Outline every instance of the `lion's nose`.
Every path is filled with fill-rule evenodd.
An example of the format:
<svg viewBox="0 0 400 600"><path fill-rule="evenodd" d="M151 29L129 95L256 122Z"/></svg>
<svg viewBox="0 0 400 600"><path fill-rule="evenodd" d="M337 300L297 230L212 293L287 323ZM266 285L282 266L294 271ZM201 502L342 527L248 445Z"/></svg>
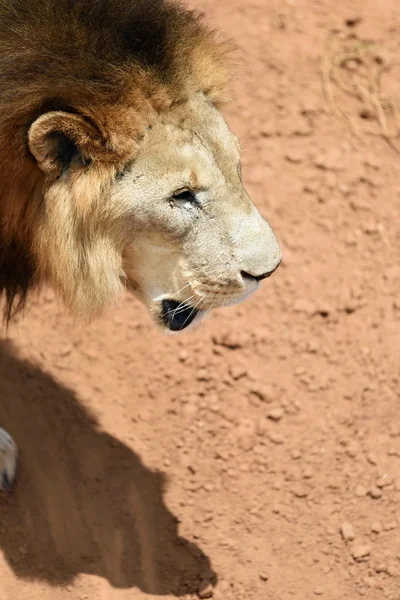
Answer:
<svg viewBox="0 0 400 600"><path fill-rule="evenodd" d="M276 270L279 266L280 264L280 260L272 269L259 275L252 274L244 271L241 271L242 278L243 277L245 277L256 280L258 282L260 282L265 279L271 276Z"/></svg>

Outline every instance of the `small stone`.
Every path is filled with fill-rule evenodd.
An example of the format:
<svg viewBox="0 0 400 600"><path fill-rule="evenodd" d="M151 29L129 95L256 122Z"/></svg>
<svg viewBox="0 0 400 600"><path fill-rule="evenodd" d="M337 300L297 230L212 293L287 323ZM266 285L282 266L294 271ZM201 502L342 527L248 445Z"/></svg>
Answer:
<svg viewBox="0 0 400 600"><path fill-rule="evenodd" d="M349 523L348 522L344 522L340 527L340 531L342 536L345 541L352 541L355 539L355 535L353 526Z"/></svg>
<svg viewBox="0 0 400 600"><path fill-rule="evenodd" d="M357 561L359 562L366 558L370 555L371 549L370 545L366 544L356 544L351 550L352 557Z"/></svg>
<svg viewBox="0 0 400 600"><path fill-rule="evenodd" d="M371 526L371 531L374 533L378 534L382 532L382 525L378 522L374 522Z"/></svg>
<svg viewBox="0 0 400 600"><path fill-rule="evenodd" d="M209 482L204 485L204 490L208 492L210 492L214 491L215 487L213 483Z"/></svg>
<svg viewBox="0 0 400 600"><path fill-rule="evenodd" d="M201 600L205 599L212 598L214 594L214 590L212 585L209 581L204 581L200 584L198 592L198 596Z"/></svg>
<svg viewBox="0 0 400 600"><path fill-rule="evenodd" d="M268 436L271 442L277 445L279 445L284 443L284 439L283 435L278 432L270 432L272 431L268 432Z"/></svg>
<svg viewBox="0 0 400 600"><path fill-rule="evenodd" d="M285 155L286 160L289 162L296 164L300 163L303 161L304 157L303 153L298 150L292 149L288 151L287 151Z"/></svg>
<svg viewBox="0 0 400 600"><path fill-rule="evenodd" d="M310 467L306 467L303 471L302 475L304 479L310 479L314 476L314 472L313 471Z"/></svg>
<svg viewBox="0 0 400 600"><path fill-rule="evenodd" d="M353 441L354 442L350 442L346 451L349 457L354 458L356 458L359 452L359 446L357 442Z"/></svg>
<svg viewBox="0 0 400 600"><path fill-rule="evenodd" d="M266 572L262 572L261 574L260 572L260 579L265 582L268 581L269 577L269 576Z"/></svg>
<svg viewBox="0 0 400 600"><path fill-rule="evenodd" d="M396 578L400 577L400 569L396 564L392 564L387 567L386 572L390 577Z"/></svg>
<svg viewBox="0 0 400 600"><path fill-rule="evenodd" d="M367 495L367 491L365 487L360 485L359 485L356 487L355 494L358 498L364 497Z"/></svg>
<svg viewBox="0 0 400 600"><path fill-rule="evenodd" d="M366 457L368 461L371 465L376 466L378 463L378 461L376 457L373 453L368 453Z"/></svg>
<svg viewBox="0 0 400 600"><path fill-rule="evenodd" d="M292 489L292 491L293 495L298 498L304 498L308 496L308 492L306 488L300 485L299 485Z"/></svg>
<svg viewBox="0 0 400 600"><path fill-rule="evenodd" d="M282 408L276 408L269 411L268 416L268 418L276 422L281 420L284 414L284 412Z"/></svg>
<svg viewBox="0 0 400 600"><path fill-rule="evenodd" d="M236 381L244 377L248 374L247 370L243 367L238 365L233 365L235 366L231 366L229 370L232 377L235 381Z"/></svg>
<svg viewBox="0 0 400 600"><path fill-rule="evenodd" d="M179 353L179 360L182 362L186 362L189 356L188 352L184 350L181 350Z"/></svg>
<svg viewBox="0 0 400 600"><path fill-rule="evenodd" d="M246 334L236 333L230 331L228 332L223 332L214 336L213 339L214 344L227 348L231 350L235 350L243 347L247 344L248 340Z"/></svg>
<svg viewBox="0 0 400 600"><path fill-rule="evenodd" d="M347 18L345 21L345 25L348 27L356 27L362 20L363 19L359 16L354 16Z"/></svg>
<svg viewBox="0 0 400 600"><path fill-rule="evenodd" d="M299 460L301 457L301 452L297 449L293 449L291 452L291 456L293 460Z"/></svg>
<svg viewBox="0 0 400 600"><path fill-rule="evenodd" d="M393 521L386 524L385 523L384 529L385 531L389 531L393 530L397 528L397 523Z"/></svg>
<svg viewBox="0 0 400 600"><path fill-rule="evenodd" d="M324 592L323 589L318 587L314 591L314 595L318 596L322 596Z"/></svg>
<svg viewBox="0 0 400 600"><path fill-rule="evenodd" d="M382 573L386 573L387 571L387 566L382 563L376 566L375 571L375 572L379 574Z"/></svg>
<svg viewBox="0 0 400 600"><path fill-rule="evenodd" d="M393 484L393 480L389 477L386 475L381 476L376 483L376 486L381 489L382 489Z"/></svg>
<svg viewBox="0 0 400 600"><path fill-rule="evenodd" d="M256 396L262 401L268 403L272 402L276 395L272 386L268 384L257 383L252 383L250 388L250 392Z"/></svg>
<svg viewBox="0 0 400 600"><path fill-rule="evenodd" d="M345 169L345 160L341 152L338 148L332 148L332 149L323 154L317 155L314 160L315 167L325 170L339 171Z"/></svg>
<svg viewBox="0 0 400 600"><path fill-rule="evenodd" d="M382 491L378 488L376 486L372 486L368 491L368 495L373 499L378 499L382 497Z"/></svg>

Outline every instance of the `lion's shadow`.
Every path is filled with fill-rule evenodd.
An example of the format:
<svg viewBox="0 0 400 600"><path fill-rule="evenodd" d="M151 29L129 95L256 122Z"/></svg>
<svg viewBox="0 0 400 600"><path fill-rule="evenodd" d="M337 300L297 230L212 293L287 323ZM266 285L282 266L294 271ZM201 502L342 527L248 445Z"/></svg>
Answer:
<svg viewBox="0 0 400 600"><path fill-rule="evenodd" d="M18 577L45 580L54 585L66 584L82 573L94 574L107 579L114 587L127 588L136 586L147 593L184 595L195 591L204 572L211 573L210 562L199 548L178 535L177 520L166 506L163 498L164 476L147 468L133 451L113 437L99 429L94 419L79 403L73 393L36 367L16 357L9 344L0 341L0 425L11 432L20 447L20 465L16 487L10 495L0 497L0 546L10 566Z"/></svg>

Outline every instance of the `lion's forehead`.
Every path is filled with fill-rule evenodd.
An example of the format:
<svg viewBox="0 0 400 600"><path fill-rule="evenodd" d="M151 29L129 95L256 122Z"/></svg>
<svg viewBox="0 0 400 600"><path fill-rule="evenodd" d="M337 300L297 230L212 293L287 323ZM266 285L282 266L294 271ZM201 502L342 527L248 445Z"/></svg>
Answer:
<svg viewBox="0 0 400 600"><path fill-rule="evenodd" d="M236 178L239 159L239 144L236 137L230 130L221 113L204 101L197 100L165 115L148 131L143 140L137 162L147 170L151 167L165 172L174 172L179 171L192 174L191 179L197 179L199 184L205 186L210 184L214 178L218 178L218 173L226 179Z"/></svg>

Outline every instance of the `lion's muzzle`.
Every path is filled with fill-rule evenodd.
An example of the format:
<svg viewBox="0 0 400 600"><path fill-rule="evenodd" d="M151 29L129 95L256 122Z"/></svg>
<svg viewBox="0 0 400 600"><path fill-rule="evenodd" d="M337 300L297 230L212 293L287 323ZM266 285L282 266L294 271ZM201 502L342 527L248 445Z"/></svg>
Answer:
<svg viewBox="0 0 400 600"><path fill-rule="evenodd" d="M168 300L164 299L161 304L161 318L165 326L171 331L181 331L189 326L194 320L200 311L193 307L183 303L178 302L174 300Z"/></svg>

